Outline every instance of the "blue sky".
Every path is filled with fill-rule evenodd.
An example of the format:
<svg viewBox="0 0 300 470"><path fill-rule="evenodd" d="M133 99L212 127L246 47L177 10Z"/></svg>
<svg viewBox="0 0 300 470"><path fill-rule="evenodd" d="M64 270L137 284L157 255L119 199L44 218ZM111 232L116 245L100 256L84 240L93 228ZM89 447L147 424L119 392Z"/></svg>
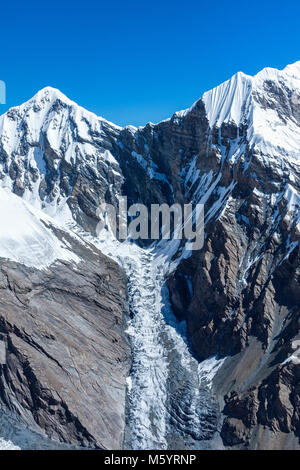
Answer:
<svg viewBox="0 0 300 470"><path fill-rule="evenodd" d="M0 113L5 112L7 108L21 103L33 96L38 90L48 85L58 88L69 97L88 109L120 125L132 124L142 125L149 121L156 122L168 117L177 110L188 107L207 90L227 79L238 70L253 75L265 66L282 68L287 64L300 60L300 2L287 0L219 1L170 0L130 1L86 0L82 2L53 0L47 3L28 1L2 2L0 16L1 59L0 66L0 79L5 81L7 86L7 105L0 105Z"/></svg>

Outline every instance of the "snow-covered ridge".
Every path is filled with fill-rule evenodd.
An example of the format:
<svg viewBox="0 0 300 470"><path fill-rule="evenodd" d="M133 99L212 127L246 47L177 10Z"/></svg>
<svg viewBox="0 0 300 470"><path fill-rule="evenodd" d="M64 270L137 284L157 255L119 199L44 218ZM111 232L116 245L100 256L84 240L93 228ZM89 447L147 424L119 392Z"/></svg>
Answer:
<svg viewBox="0 0 300 470"><path fill-rule="evenodd" d="M209 124L211 129L215 127L220 128L223 123L234 124L238 127L244 124L247 128L247 135L250 148L255 148L257 152L272 159L279 157L295 162L300 161L300 61L287 66L283 70L267 67L254 76L247 75L242 72L238 72L228 80L204 94L201 99L204 103ZM182 118L192 111L198 101L188 109L175 113L176 117Z"/></svg>
<svg viewBox="0 0 300 470"><path fill-rule="evenodd" d="M254 76L248 75L240 71L233 75L231 78L210 90L204 93L201 99L204 102L209 122L211 127L220 126L223 122L226 123L232 122L238 125L242 123L245 118L249 117L247 103L253 91L263 91L264 83L269 80L274 81L281 84L285 82L295 91L300 91L300 60L295 63L288 65L282 70L269 67L264 68ZM176 116L182 117L192 111L195 106L198 102L198 99L192 106L184 110L175 113Z"/></svg>
<svg viewBox="0 0 300 470"><path fill-rule="evenodd" d="M249 117L249 109L247 106L250 97L254 92L259 93L264 92L264 82L269 81L273 81L279 84L283 84L293 91L300 92L300 60L287 66L281 70L275 68L267 67L262 70L254 76L247 75L240 71L235 74L228 80L203 94L202 99L205 105L208 119L211 127L215 125L219 126L223 123L234 122L237 126ZM123 128L91 112L80 106L57 89L49 86L40 90L30 99L22 105L13 107L6 113L0 117L0 137L4 130L7 118L11 119L11 113L15 111L21 116L31 123L33 130L38 130L38 125L47 118L47 122L52 117L47 115L55 103L59 101L68 107L73 109L75 121L82 121L87 120L92 126L92 130L101 131L101 123L105 123L117 129ZM198 99L192 106L186 109L175 113L176 116L182 117L192 110L198 101ZM33 145L37 140L37 135L29 132L28 136L33 138L31 142ZM137 130L135 126L127 126L128 129ZM82 125L82 136L83 139L86 135ZM156 124L148 123L154 126Z"/></svg>
<svg viewBox="0 0 300 470"><path fill-rule="evenodd" d="M109 126L109 134L115 139L121 129L79 106L58 90L47 86L21 106L12 108L0 118L0 187L5 187L11 192L15 192L15 183L23 185L24 190L22 197L36 209L40 209L64 223L73 218L67 202L72 192L72 182L69 180L69 189L62 193L60 167L62 160L70 164L74 173L80 173L84 165L100 181L104 181L109 170L121 180L122 176L117 159L101 142L101 138L107 138L102 129L102 125ZM203 99L211 129L215 126L219 127L224 123L246 124L247 130L247 141L241 144L239 136L231 147L238 150L236 159L242 155L247 145L262 155L268 162L283 159L296 162L300 160L300 61L281 70L266 68L253 77L239 72L229 80L204 94ZM53 189L51 194L45 193L41 196L41 185L49 168L45 161L46 145L50 147L48 151L53 179ZM132 152L131 156L138 161L151 178L163 179L164 175L156 171L154 164L149 166L140 154ZM207 184L203 185L199 179L199 188L206 188L203 197L207 200L210 191L214 189ZM17 260L25 259L22 253L16 254L18 250L11 250L11 255ZM2 256L8 256L9 245L2 242ZM191 164L190 172L195 182L199 175ZM9 203L14 206L15 210L21 212L21 206L11 199ZM182 118L192 110L193 106L187 110L176 114ZM34 222L34 232L39 234L42 227ZM28 216L28 206L22 205L22 212ZM106 171L98 172L99 160ZM61 247L57 247L60 256L70 255L66 252L60 253ZM4 197L2 192L2 212L5 208ZM1 231L3 237L9 225ZM51 249L46 258L52 259ZM130 128L133 133L137 132L135 128ZM9 215L2 214L3 220Z"/></svg>
<svg viewBox="0 0 300 470"><path fill-rule="evenodd" d="M220 127L222 123L233 122L238 125L243 121L244 117L248 110L247 107L252 91L252 82L251 77L240 72L238 72L229 80L223 83L217 87L205 93L202 98L206 109L208 119L211 127L215 126Z"/></svg>
<svg viewBox="0 0 300 470"><path fill-rule="evenodd" d="M39 145L41 141L41 134L45 135L52 149L56 152L58 157L63 151L67 162L69 161L76 152L77 148L80 147L81 152L88 155L90 150L89 145L93 143L91 135L92 134L101 136L103 123L118 129L122 129L121 128L90 112L79 106L74 102L70 100L58 90L48 87L38 92L35 96L25 103L17 107L12 108L0 117L0 142L7 155L15 154L22 156L22 146L24 138L26 139L26 144L32 147L32 151L27 155L23 155L33 166L43 170L43 165L41 153L39 149Z"/></svg>
<svg viewBox="0 0 300 470"><path fill-rule="evenodd" d="M87 168L87 171L92 172L98 177L98 164L102 161L102 165L118 174L118 164L113 156L102 143L110 135L112 139L120 132L121 128L86 110L70 100L58 90L48 87L40 91L32 98L20 106L9 109L4 115L0 116L0 186L8 187L15 192L13 187L16 183L24 199L30 201L35 207L44 209L46 207L49 213L54 214L58 206L62 206L72 191L72 183L66 174L62 175L60 168L62 163L72 169L72 174L76 175L80 169ZM51 178L51 194L40 191L45 181L46 177ZM62 189L62 182L64 178L66 188Z"/></svg>
<svg viewBox="0 0 300 470"><path fill-rule="evenodd" d="M59 171L60 159L74 166L82 161L96 169L98 159L106 161L109 167L115 164L115 171L118 165L113 155L106 156L98 145L106 136L103 130L109 128L110 134L122 132L122 128L111 123L76 104L55 88L46 87L25 103L10 110L0 117L0 149L5 157L5 164L0 164L0 171L6 174L12 162L23 162L25 167L34 169L40 174L40 180L36 184L36 189L46 171L45 156L45 145L49 145L53 153L54 163ZM207 92L202 97L210 127L221 127L222 123L233 123L239 126L243 123L247 128L247 138L250 148L255 147L259 153L275 159L279 157L299 162L300 135L300 61L279 70L267 67L253 77L239 72L227 81ZM186 110L175 113L175 117L182 118L192 111L196 103ZM24 173L18 176L22 182L29 172L24 168ZM135 133L137 129L129 125L127 129Z"/></svg>
<svg viewBox="0 0 300 470"><path fill-rule="evenodd" d="M59 101L67 106L72 108L76 108L77 112L84 118L90 121L98 121L106 123L121 130L121 127L90 111L89 111L74 101L70 99L63 93L60 90L50 86L47 86L38 91L34 96L19 106L15 106L9 109L8 112L0 116L0 120L12 110L17 110L20 114L24 114L24 116L29 117L30 110L33 109L33 112L38 113L42 113L39 117L45 116L46 114L51 108L55 102Z"/></svg>

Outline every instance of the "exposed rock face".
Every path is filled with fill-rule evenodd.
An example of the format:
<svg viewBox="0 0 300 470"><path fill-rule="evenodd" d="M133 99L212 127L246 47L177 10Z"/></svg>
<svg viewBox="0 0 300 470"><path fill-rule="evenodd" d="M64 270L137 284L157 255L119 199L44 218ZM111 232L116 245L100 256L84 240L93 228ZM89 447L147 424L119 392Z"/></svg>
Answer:
<svg viewBox="0 0 300 470"><path fill-rule="evenodd" d="M245 391L239 393L233 392L225 396L225 403L224 413L226 417L222 428L221 435L226 445L233 446L237 445L243 447L247 447L251 446L262 449L267 448L279 448L284 445L286 441L290 440L293 448L299 448L298 442L299 418L299 368L292 363L285 367L283 366L278 366L274 368L272 373L266 374L265 378L259 381L258 385L250 387ZM261 435L263 430L267 428L273 432L273 438L271 442L264 438L257 440L257 435ZM290 439L294 434L294 438Z"/></svg>
<svg viewBox="0 0 300 470"><path fill-rule="evenodd" d="M20 420L31 428L41 432L56 440L92 448L117 449L122 446L124 427L125 389L125 379L128 373L130 354L129 347L123 335L123 323L126 312L126 281L119 267L98 252L77 247L85 255L83 261L75 266L66 262L59 262L42 271L1 259L0 268L0 340L6 344L6 363L0 366L0 388L1 406L19 416Z"/></svg>
<svg viewBox="0 0 300 470"><path fill-rule="evenodd" d="M216 381L216 389L221 396L225 392L224 422L221 435L226 445L253 448L272 448L271 441L277 443L274 448L286 447L299 448L299 404L296 398L299 386L300 363L283 363L292 353L292 342L299 337L300 264L299 259L299 205L300 179L299 164L283 158L277 161L270 152L269 162L265 151L261 155L256 147L249 148L248 136L240 126L237 133L234 125L226 124L212 130L217 161L218 148L225 152L218 185L206 203L206 236L204 249L181 263L168 281L174 310L180 318L187 321L189 335L196 354L202 359L215 354L234 357L228 360L229 378L224 371ZM198 156L197 165L202 175L206 170L206 163ZM235 357L239 357L242 350L247 372L241 371L241 359L235 361ZM276 97L280 102L284 101L284 90L276 90ZM261 435L264 428L271 430L273 435ZM250 345L252 337L259 340L255 347ZM268 81L268 88L274 98L274 89ZM192 296L187 286L187 280L192 283ZM236 152L236 158L232 160L233 148ZM285 114L289 114L289 108L285 108Z"/></svg>
<svg viewBox="0 0 300 470"><path fill-rule="evenodd" d="M215 391L223 408L224 420L221 435L225 445L247 448L272 448L272 441L280 448L299 448L299 364L292 358L294 341L299 338L300 270L299 262L300 152L300 62L281 71L266 69L253 78L240 73L207 94L188 110L176 113L171 119L137 129L130 126L122 129L80 108L57 91L49 88L43 90L27 103L6 113L0 120L0 145L1 185L38 205L47 212L65 220L75 219L78 225L93 233L97 222L96 212L100 202L104 200L117 206L118 195L127 195L130 203L200 203L205 205L205 242L202 250L187 254L183 239L174 257L179 263L167 280L173 309L179 319L187 321L187 332L195 355L201 360L216 354L227 359L215 380ZM73 423L67 433L60 424L56 430L44 419L48 434L65 439L69 431L76 442L100 446L117 445L116 441L106 443L102 434L95 436L81 416L79 428ZM50 294L49 311L58 312L64 296L73 298L78 276L74 274L70 288L72 295L60 292L59 298L53 297L52 290L44 290L45 302ZM76 415L64 401L55 397L61 419L67 421L66 412ZM86 266L84 282L95 284L95 266ZM114 342L112 368L119 357L125 363L126 345L121 356L118 344ZM7 343L10 348L18 341L25 341L23 333L18 336L13 328L3 333L16 336ZM51 268L53 284L61 283L61 268ZM20 309L30 308L41 294L36 292ZM39 405L35 421L41 423L44 418L44 408ZM38 286L50 283L45 273L39 273ZM121 334L121 306L117 307L119 322L116 331ZM6 283L3 291L9 300L13 293ZM90 406L94 406L93 386L89 385L92 397ZM113 322L115 313L111 314L104 321ZM32 290L32 273L27 277ZM62 318L66 318L69 311L61 311ZM41 398L49 408L49 398ZM83 294L82 303L86 306L87 298ZM18 367L23 368L22 357ZM64 266L65 272L72 268ZM90 370L89 381L93 383Z"/></svg>

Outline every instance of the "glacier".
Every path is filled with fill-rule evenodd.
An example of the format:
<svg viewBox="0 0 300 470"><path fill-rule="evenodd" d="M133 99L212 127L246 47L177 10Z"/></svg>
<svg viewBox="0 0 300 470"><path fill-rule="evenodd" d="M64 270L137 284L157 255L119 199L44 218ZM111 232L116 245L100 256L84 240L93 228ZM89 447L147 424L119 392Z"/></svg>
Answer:
<svg viewBox="0 0 300 470"><path fill-rule="evenodd" d="M120 148L123 143L117 140L122 128L82 108L54 88L46 87L25 104L11 109L0 118L0 140L2 148L0 191L0 256L39 269L45 269L58 260L78 263L80 259L67 241L67 237L75 237L78 243L91 243L122 266L127 275L131 317L127 320L126 331L130 339L133 357L131 371L127 379L127 425L124 446L131 449L208 448L223 448L218 432L219 412L212 391L213 378L226 360L212 357L198 363L191 351L186 334L186 325L176 319L172 311L165 282L166 277L187 254L184 249L174 262L174 256L178 253L179 245L175 240L148 247L142 247L129 241L120 243L105 231L98 239L73 220L79 211L78 207L72 212L68 204L73 188L72 177L62 183L62 164L70 171L90 172L94 180L107 183L109 189L120 188L124 181L119 162L115 157L112 148L103 150L100 145L107 140L107 128ZM221 124L229 124L238 128L246 127L247 143L251 151L270 166L277 167L279 177L286 171L285 165L299 165L300 130L294 108L286 115L284 110L275 106L278 89L284 89L283 98L300 103L300 61L281 70L266 68L253 77L239 72L226 82L205 93L202 98L210 129L220 130ZM220 169L215 179L212 170L201 174L197 166L197 155L181 171L181 181L186 188L193 188L193 199L199 203L206 203L215 191L217 196L206 215L206 221L222 214L235 186L233 178L226 186L219 185L225 160L237 163L249 149L236 136L229 151L222 143L219 147ZM270 204L275 207L283 198L287 205L286 219L290 218L299 226L299 195L289 182L274 200L270 195ZM145 144L146 157L132 150L130 157L154 180L164 182L173 191L167 175L159 170ZM44 151L50 148L55 182L50 194L42 194L41 185L45 182L48 169ZM258 260L257 250L263 248L255 246L241 262L242 284L247 285L246 280L249 270ZM16 184L8 170L13 163L18 166L17 175L19 195L14 194ZM14 441L4 436L0 440L0 448L18 448ZM198 102L186 110L175 113L175 119L179 121L195 109ZM138 129L128 125L127 132L136 140ZM295 242L290 242L286 257L295 247ZM213 145L211 134L207 145ZM99 172L99 161L105 171ZM244 172L250 163L245 161ZM272 223L276 226L276 212ZM263 195L256 190L258 197Z"/></svg>

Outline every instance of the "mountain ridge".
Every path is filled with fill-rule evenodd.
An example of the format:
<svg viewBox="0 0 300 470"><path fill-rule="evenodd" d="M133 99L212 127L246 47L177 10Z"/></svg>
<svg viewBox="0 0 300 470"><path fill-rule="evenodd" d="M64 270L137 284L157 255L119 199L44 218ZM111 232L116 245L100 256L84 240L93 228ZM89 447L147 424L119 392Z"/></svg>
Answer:
<svg viewBox="0 0 300 470"><path fill-rule="evenodd" d="M125 429L126 441L130 443L130 429L144 430L151 443L158 442L165 448L172 448L186 436L191 445L202 446L201 435L217 436L226 448L299 448L298 437L300 414L297 392L299 385L299 366L294 359L293 343L299 336L299 310L300 170L300 87L298 62L282 71L267 68L252 78L240 73L207 93L186 111L174 113L170 119L137 128L131 126L120 128L83 111L51 88L41 92L38 101L29 101L22 110L13 108L0 118L0 187L21 197L50 216L61 226L60 239L70 240L65 228L80 232L83 243L73 240L69 248L93 265L89 287L100 303L92 245L126 267L132 321L128 320L124 292L108 316L108 323L118 321L117 332L122 337L123 320L132 326L132 371L128 381L135 384L139 403L151 403L152 411L147 407L130 423L132 413L124 408L108 398L108 410ZM194 253L186 251L186 239L160 242L150 257L145 243L141 240L138 257L134 258L135 245L95 241L98 207L103 200L117 207L120 195L126 195L129 203L157 204L190 203L205 205L205 238L203 250ZM222 362L210 386L210 399L202 400L188 372L181 364L162 363L171 380L171 387L162 386L163 395L158 405L151 394L151 383L144 388L135 373L141 363L148 377L160 378L160 371L152 367L151 355L144 355L142 337L149 334L149 342L164 357L181 357L176 348L169 350L170 344L182 344L176 336L166 340L170 321L176 333L181 330L173 317L161 315L164 310L161 300L153 302L153 293L141 292L141 283L151 285L158 300L168 288L168 307L186 327L184 338L190 355L200 364L217 356ZM73 421L72 443L89 445L110 440L103 426L100 442L97 423L82 437L82 428ZM126 335L112 346L118 358L119 344L122 351L120 396L125 396L125 379L128 369ZM77 265L67 263L66 268L53 267L53 277L74 271L74 279L80 285L65 286L65 298L81 290ZM51 400L47 397L48 406L33 417L44 430L51 412ZM158 285L153 263L163 253L165 276ZM211 404L209 417L198 416L195 410L199 399ZM147 328L158 317L165 336L152 337ZM66 440L68 435L61 422L57 424L51 420L51 433ZM195 431L188 426L192 422L204 427ZM30 309L31 315L44 315L39 305L38 311ZM155 422L160 422L161 436L156 435ZM44 344L43 332L38 330L38 341ZM26 297L26 285L20 288L30 305L30 296ZM2 385L7 391L16 379L12 374L12 383ZM122 432L113 446L121 446ZM35 273L43 286L46 279ZM6 325L5 334L10 338L11 330ZM118 274L112 277L117 290ZM127 389L128 405L133 397ZM107 367L115 366L108 356ZM101 264L109 265L108 259L102 258ZM101 288L100 292L106 300L107 292ZM182 392L186 386L189 401ZM90 248L85 247L84 240L89 240ZM208 392L204 385L203 396L207 397ZM111 276L109 266L104 275ZM69 364L69 355L62 358ZM7 320L4 309L0 315ZM3 280L5 295L8 288ZM86 302L85 293L80 300Z"/></svg>
<svg viewBox="0 0 300 470"><path fill-rule="evenodd" d="M175 111L174 114L180 114L185 113L192 109L197 102L202 99L204 95L233 80L237 77L242 77L251 81L258 78L265 78L268 76L281 75L285 73L292 78L300 79L300 60L287 65L282 69L277 69L273 67L265 67L254 75L247 74L242 71L238 71L231 77L220 84L203 93L201 97L194 102L191 106L179 111ZM12 109L29 104L29 102L34 101L40 96L46 94L56 95L60 99L71 105L75 105L83 109L88 113L95 116L101 120L103 120L121 129L125 127L133 127L134 129L143 128L149 124L156 125L171 118L154 123L150 121L142 126L134 126L132 125L120 126L93 112L81 106L75 101L71 99L64 93L57 88L47 85L36 92L31 98L19 105L12 106L4 113L0 115L0 118ZM296 74L292 73L296 70Z"/></svg>

